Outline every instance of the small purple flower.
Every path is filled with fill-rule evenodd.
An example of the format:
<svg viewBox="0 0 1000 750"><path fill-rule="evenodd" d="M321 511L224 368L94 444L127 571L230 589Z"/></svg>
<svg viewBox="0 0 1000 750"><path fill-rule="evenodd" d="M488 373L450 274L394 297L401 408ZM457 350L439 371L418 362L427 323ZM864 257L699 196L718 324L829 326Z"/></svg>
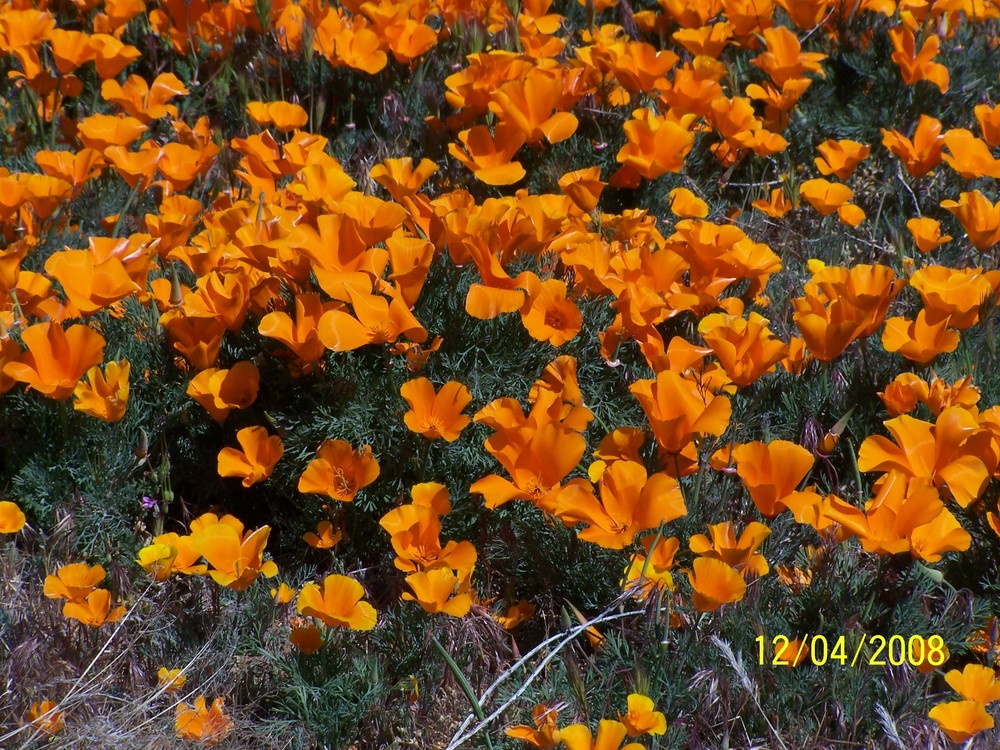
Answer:
<svg viewBox="0 0 1000 750"><path fill-rule="evenodd" d="M142 496L141 505L143 509L150 510L154 510L154 511L158 509L158 501L154 498L147 495Z"/></svg>

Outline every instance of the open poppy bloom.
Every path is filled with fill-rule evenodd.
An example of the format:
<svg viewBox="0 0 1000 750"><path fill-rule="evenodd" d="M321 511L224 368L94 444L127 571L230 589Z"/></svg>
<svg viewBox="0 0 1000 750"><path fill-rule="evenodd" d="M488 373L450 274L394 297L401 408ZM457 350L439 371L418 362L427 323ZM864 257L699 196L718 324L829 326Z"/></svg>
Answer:
<svg viewBox="0 0 1000 750"><path fill-rule="evenodd" d="M693 147L695 134L689 129L694 119L694 115L687 115L678 120L655 115L651 110L644 108L633 111L632 116L624 125L626 143L618 153L615 159L642 177L652 180L669 172L679 172L683 167L685 158Z"/></svg>
<svg viewBox="0 0 1000 750"><path fill-rule="evenodd" d="M11 534L16 533L22 529L26 523L26 517L19 507L13 502L4 500L0 502L0 534L4 533Z"/></svg>
<svg viewBox="0 0 1000 750"><path fill-rule="evenodd" d="M645 554L637 553L631 559L622 582L623 588L630 589L638 601L643 601L652 593L661 589L673 591L675 585L671 571L674 566L674 558L681 544L677 537L659 538L654 534L645 536L641 541Z"/></svg>
<svg viewBox="0 0 1000 750"><path fill-rule="evenodd" d="M655 710L655 705L652 699L640 693L631 693L627 698L628 711L624 716L619 713L619 719L625 726L629 737L636 737L644 734L655 735L661 735L666 732L667 724L663 713Z"/></svg>
<svg viewBox="0 0 1000 750"><path fill-rule="evenodd" d="M526 141L526 136L523 131L512 125L501 122L497 124L492 135L486 126L478 125L469 130L463 130L458 134L459 144L449 143L449 153L460 162L472 171L476 178L489 185L510 185L522 179L526 173L520 162L510 160Z"/></svg>
<svg viewBox="0 0 1000 750"><path fill-rule="evenodd" d="M771 519L787 506L782 501L796 495L813 493L797 493L796 489L811 469L815 460L811 452L799 445L782 439L766 443L756 441L738 445L732 449L732 457L736 464L736 470L762 515Z"/></svg>
<svg viewBox="0 0 1000 750"><path fill-rule="evenodd" d="M599 481L600 500L594 496L592 489L583 482L570 482L558 496L555 512L566 523L584 522L588 527L578 533L580 538L610 549L622 549L633 541L636 535L642 531L656 528L686 514L687 510L677 480L660 472L648 477L645 467L639 463L624 460L616 461L606 468Z"/></svg>
<svg viewBox="0 0 1000 750"><path fill-rule="evenodd" d="M212 745L220 741L233 729L235 725L231 718L225 715L223 698L219 697L214 700L210 708L207 707L204 695L199 695L192 706L182 702L177 705L175 720L175 732L179 738L198 741L206 745Z"/></svg>
<svg viewBox="0 0 1000 750"><path fill-rule="evenodd" d="M696 609L701 612L715 611L725 604L743 600L746 588L746 583L742 575L720 559L701 556L695 559L692 566L693 571L688 574L693 593L693 603Z"/></svg>
<svg viewBox="0 0 1000 750"><path fill-rule="evenodd" d="M764 374L773 370L776 363L787 355L788 347L767 328L769 320L752 311L747 319L718 312L707 316L699 322L698 331L719 360L732 382L741 387L750 385Z"/></svg>
<svg viewBox="0 0 1000 750"><path fill-rule="evenodd" d="M242 523L238 527L222 521L202 526L195 531L192 523L192 545L209 563L208 573L220 585L239 591L246 590L260 574L272 579L278 572L277 567L273 561L264 562L262 556L270 530L269 525L242 535Z"/></svg>
<svg viewBox="0 0 1000 750"><path fill-rule="evenodd" d="M72 600L65 603L63 609L63 614L66 618L76 620L91 627L99 627L109 622L115 622L121 619L125 613L125 607L121 605L111 607L111 593L104 589L97 588L90 592L82 602Z"/></svg>
<svg viewBox="0 0 1000 750"><path fill-rule="evenodd" d="M249 361L239 361L230 369L211 368L203 370L190 381L186 393L204 407L218 423L224 421L232 409L240 409L248 407L256 400L259 389L260 374L256 365Z"/></svg>
<svg viewBox="0 0 1000 750"><path fill-rule="evenodd" d="M551 145L570 138L576 130L578 122L575 116L567 112L558 111L563 94L562 76L541 68L533 68L526 76L505 83L492 93L489 108L500 120L521 132L529 145L538 144L544 137Z"/></svg>
<svg viewBox="0 0 1000 750"><path fill-rule="evenodd" d="M278 340L290 349L301 360L306 363L314 363L320 360L327 350L319 337L318 324L324 313L336 307L338 303L324 303L316 293L302 293L295 296L295 319L286 313L279 311L270 312L261 319L258 329L261 335Z"/></svg>
<svg viewBox="0 0 1000 750"><path fill-rule="evenodd" d="M566 173L560 177L558 184L563 193L569 197L577 207L588 213L596 208L601 194L608 183L600 181L601 172L600 167L591 167Z"/></svg>
<svg viewBox="0 0 1000 750"><path fill-rule="evenodd" d="M943 155L944 161L964 179L975 179L985 177L1000 178L1000 160L993 157L989 146L982 140L966 129L953 129L946 132L943 137L947 151Z"/></svg>
<svg viewBox="0 0 1000 750"><path fill-rule="evenodd" d="M287 132L304 127L308 121L308 114L304 108L297 104L283 101L271 102L251 101L247 106L247 114L256 124L261 126L272 125L280 132Z"/></svg>
<svg viewBox="0 0 1000 750"><path fill-rule="evenodd" d="M902 317L892 317L887 320L882 337L883 347L889 352L897 352L908 359L923 364L930 363L940 354L954 351L960 343L960 334L949 327L949 319L945 317L932 324L928 319L927 309L919 311L916 319L912 320Z"/></svg>
<svg viewBox="0 0 1000 750"><path fill-rule="evenodd" d="M318 523L315 533L311 531L303 534L303 540L311 547L315 549L331 549L337 545L343 536L342 530L334 528L333 524L327 520L323 520Z"/></svg>
<svg viewBox="0 0 1000 750"><path fill-rule="evenodd" d="M105 341L101 334L86 325L73 325L64 331L60 323L42 322L23 330L22 339L28 350L17 359L4 365L3 372L13 380L26 383L28 387L56 400L65 400L73 394L81 377L92 367L102 362Z"/></svg>
<svg viewBox="0 0 1000 750"><path fill-rule="evenodd" d="M457 618L464 617L471 609L472 599L469 593L470 587L468 580L460 578L450 567L438 567L427 571L418 571L407 576L405 580L412 592L404 591L401 596L405 600L418 602L423 609L431 613L444 613Z"/></svg>
<svg viewBox="0 0 1000 750"><path fill-rule="evenodd" d="M929 712L928 716L935 721L944 733L953 741L957 743L964 743L972 736L984 730L994 728L994 720L981 702L969 700L938 703Z"/></svg>
<svg viewBox="0 0 1000 750"><path fill-rule="evenodd" d="M521 277L526 282L527 292L525 301L520 310L522 322L531 337L540 341L546 341L555 347L559 347L576 336L582 328L583 318L581 311L573 301L568 298L568 290L566 282L560 279L547 279L541 282L532 274L526 274Z"/></svg>
<svg viewBox="0 0 1000 750"><path fill-rule="evenodd" d="M372 483L378 478L380 471L378 462L372 454L369 446L365 445L357 451L350 443L337 439L323 442L317 451L317 457L311 461L299 479L298 488L299 492L321 494L343 502L352 502L358 491Z"/></svg>
<svg viewBox="0 0 1000 750"><path fill-rule="evenodd" d="M935 118L921 114L911 139L894 130L882 129L883 145L901 160L909 173L915 178L922 177L941 163L944 140L941 134L943 124Z"/></svg>
<svg viewBox="0 0 1000 750"><path fill-rule="evenodd" d="M942 94L947 91L949 83L949 72L945 66L933 61L940 49L940 38L935 34L928 34L921 49L917 53L914 31L903 25L889 30L888 34L894 49L892 60L897 63L904 82L910 85L922 80L932 82Z"/></svg>
<svg viewBox="0 0 1000 750"><path fill-rule="evenodd" d="M85 601L87 597L105 577L106 573L103 567L99 565L92 567L84 563L72 563L59 568L55 575L46 575L43 592L46 597L81 602Z"/></svg>
<svg viewBox="0 0 1000 750"><path fill-rule="evenodd" d="M410 430L428 439L443 438L449 443L457 440L462 430L471 422L471 418L460 414L472 399L472 395L466 386L456 381L451 381L442 386L439 392L435 394L432 382L425 378L418 378L406 382L401 386L400 393L410 406L410 410L404 414L404 422Z"/></svg>
<svg viewBox="0 0 1000 750"><path fill-rule="evenodd" d="M108 102L119 105L126 114L146 124L163 117L178 117L177 106L168 103L172 98L189 94L188 90L180 79L171 73L165 72L157 76L151 84L138 75L130 75L122 85L112 78L104 81L101 87L101 95Z"/></svg>
<svg viewBox="0 0 1000 750"><path fill-rule="evenodd" d="M331 309L324 313L318 322L317 331L320 340L327 348L338 352L354 350L366 345L392 343L402 335L417 343L425 342L428 335L426 330L415 317L401 297L397 296L388 301L382 295L363 294L351 286L346 286L346 293L349 298L354 312L354 316L341 309Z"/></svg>
<svg viewBox="0 0 1000 750"><path fill-rule="evenodd" d="M958 219L974 246L979 250L987 250L1000 241L1000 201L994 204L978 190L961 193L959 201L949 200L942 201L941 205Z"/></svg>
<svg viewBox="0 0 1000 750"><path fill-rule="evenodd" d="M822 53L802 52L799 40L791 30L784 26L776 26L762 30L762 35L767 46L766 50L750 62L762 70L780 87L790 80L803 78L807 72L815 73L821 77L826 77L820 62L828 56Z"/></svg>
<svg viewBox="0 0 1000 750"><path fill-rule="evenodd" d="M311 582L304 585L298 594L297 609L300 614L320 619L327 627L344 627L354 630L371 630L375 626L377 617L375 609L368 602L362 601L364 590L360 583L349 577L341 575L329 575L324 579L322 591L316 584Z"/></svg>
<svg viewBox="0 0 1000 750"><path fill-rule="evenodd" d="M429 482L414 485L411 490L412 503L399 506L387 512L380 520L380 525L391 535L391 542L396 555L394 562L396 568L408 572L445 567L451 568L460 578L470 578L477 559L475 547L468 541L450 541L442 547L440 536L442 528L441 517L452 511L447 488L437 483Z"/></svg>
<svg viewBox="0 0 1000 750"><path fill-rule="evenodd" d="M534 726L522 725L509 726L504 733L510 737L521 740L540 750L554 750L560 743L560 733L557 722L558 711L557 707L542 703L535 706L532 711L532 718Z"/></svg>
<svg viewBox="0 0 1000 750"><path fill-rule="evenodd" d="M993 668L971 663L961 671L954 669L946 673L945 681L966 700L976 701L985 705L1000 700L1000 683Z"/></svg>
<svg viewBox="0 0 1000 750"><path fill-rule="evenodd" d="M172 532L154 537L151 544L140 549L137 561L158 583L167 580L172 573L176 572L188 575L204 575L207 571L207 565L198 562L201 558L201 553L194 547L191 536L182 536Z"/></svg>
<svg viewBox="0 0 1000 750"><path fill-rule="evenodd" d="M64 712L56 710L58 705L55 701L46 700L39 702L33 702L23 720L35 730L45 735L52 736L59 732L65 726L65 716Z"/></svg>
<svg viewBox="0 0 1000 750"><path fill-rule="evenodd" d="M952 239L951 235L942 235L940 224L937 220L926 217L909 219L906 224L919 250L924 253L930 252Z"/></svg>
<svg viewBox="0 0 1000 750"><path fill-rule="evenodd" d="M858 465L861 471L888 471L896 469L912 477L929 479L941 490L945 488L961 507L966 507L983 492L997 460L991 450L989 433L981 428L975 416L961 406L952 406L942 411L933 424L904 415L883 422L895 440L895 444L883 436L872 436L865 439L859 450Z"/></svg>
<svg viewBox="0 0 1000 750"><path fill-rule="evenodd" d="M751 574L758 576L767 575L769 566L763 555L758 552L759 547L770 533L770 529L764 524L757 522L750 522L737 540L733 522L728 521L708 526L711 539L701 534L692 535L689 540L689 548L696 554L704 558L718 559L737 571L745 578Z"/></svg>
<svg viewBox="0 0 1000 750"><path fill-rule="evenodd" d="M218 453L218 474L224 477L240 477L245 488L269 478L277 462L285 452L279 435L269 436L265 427L255 426L242 429L236 435L242 449L224 448Z"/></svg>
<svg viewBox="0 0 1000 750"><path fill-rule="evenodd" d="M761 211L772 218L779 219L783 217L794 208L787 196L783 188L773 188L768 199L759 199L752 201L751 206L756 209Z"/></svg>
<svg viewBox="0 0 1000 750"><path fill-rule="evenodd" d="M97 365L87 371L85 380L81 380L74 390L74 409L108 422L118 422L124 417L129 397L129 384L130 364L126 359L121 362L108 362L103 373Z"/></svg>

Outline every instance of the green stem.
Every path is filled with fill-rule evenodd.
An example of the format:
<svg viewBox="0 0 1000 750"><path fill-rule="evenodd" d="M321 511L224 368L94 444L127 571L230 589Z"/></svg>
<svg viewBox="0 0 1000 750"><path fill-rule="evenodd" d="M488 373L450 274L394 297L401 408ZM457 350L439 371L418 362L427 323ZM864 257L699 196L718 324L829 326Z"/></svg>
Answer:
<svg viewBox="0 0 1000 750"><path fill-rule="evenodd" d="M132 189L128 197L119 214L111 235L112 238L117 238L122 227L126 215L139 192L139 188L142 180L138 180Z"/></svg>
<svg viewBox="0 0 1000 750"><path fill-rule="evenodd" d="M470 702L476 716L480 721L484 721L486 717L485 713L474 691L458 665L436 637L432 635L431 640L436 649L445 661L462 690ZM487 746L492 750L492 743L488 734L484 735Z"/></svg>

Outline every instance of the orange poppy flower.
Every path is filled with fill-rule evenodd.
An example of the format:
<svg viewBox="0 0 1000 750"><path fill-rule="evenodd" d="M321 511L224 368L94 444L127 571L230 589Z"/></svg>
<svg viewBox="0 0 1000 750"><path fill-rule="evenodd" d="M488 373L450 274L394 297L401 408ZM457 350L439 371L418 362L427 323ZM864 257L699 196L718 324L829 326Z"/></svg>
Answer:
<svg viewBox="0 0 1000 750"><path fill-rule="evenodd" d="M99 333L86 325L74 325L64 331L60 324L46 322L33 325L23 331L22 340L28 350L17 359L4 365L3 373L16 381L27 383L28 387L56 400L65 400L72 395L81 377L93 366L102 362L105 340Z"/></svg>
<svg viewBox="0 0 1000 750"><path fill-rule="evenodd" d="M437 483L430 482L414 485L411 491L412 503L400 506L391 510L380 519L380 525L391 535L391 542L396 555L394 564L398 569L409 572L444 567L452 568L462 579L470 577L478 557L474 546L468 541L450 541L442 547L440 538L441 528L441 517L452 511L447 488Z"/></svg>
<svg viewBox="0 0 1000 750"><path fill-rule="evenodd" d="M543 137L551 144L565 140L572 136L578 125L577 117L567 112L559 111L563 95L562 74L554 74L542 68L534 68L524 77L507 82L491 93L490 111L497 115L501 122L517 129L524 136L526 144L533 145L539 143Z"/></svg>
<svg viewBox="0 0 1000 750"><path fill-rule="evenodd" d="M285 452L279 436L269 436L265 427L254 426L239 430L236 437L242 449L224 448L218 453L218 474L224 477L241 477L243 486L249 487L268 478L277 462Z"/></svg>
<svg viewBox="0 0 1000 750"><path fill-rule="evenodd" d="M431 175L438 171L438 167L431 160L423 158L415 168L411 157L404 157L400 159L387 159L371 168L370 177L384 187L395 201L402 202L403 198L414 196Z"/></svg>
<svg viewBox="0 0 1000 750"><path fill-rule="evenodd" d="M317 457L311 461L297 483L299 492L320 494L344 502L352 502L358 491L375 481L379 477L380 467L367 444L358 451L349 443L340 439L324 441L317 450Z"/></svg>
<svg viewBox="0 0 1000 750"><path fill-rule="evenodd" d="M49 700L38 702L33 702L23 720L36 731L48 736L54 735L64 728L65 722L65 712L56 710L59 704Z"/></svg>
<svg viewBox="0 0 1000 750"><path fill-rule="evenodd" d="M909 219L906 224L919 250L924 253L930 252L952 239L951 235L942 235L940 224L937 220L926 217Z"/></svg>
<svg viewBox="0 0 1000 750"><path fill-rule="evenodd" d="M927 310L920 310L915 320L911 320L904 317L892 317L887 320L882 336L883 347L889 352L897 352L908 359L923 364L929 363L941 354L955 351L960 341L960 334L949 327L948 317L938 318L934 324L930 322Z"/></svg>
<svg viewBox="0 0 1000 750"><path fill-rule="evenodd" d="M397 296L388 301L380 295L364 294L347 285L346 292L354 312L354 316L341 309L330 309L322 315L317 326L317 333L321 342L329 349L340 352L353 350L369 344L381 344L394 342L402 335L420 344L427 339L427 332L409 309L401 297Z"/></svg>
<svg viewBox="0 0 1000 750"><path fill-rule="evenodd" d="M308 114L304 108L297 104L283 101L272 102L250 101L247 106L247 115L259 126L273 125L279 132L287 132L304 127L308 122Z"/></svg>
<svg viewBox="0 0 1000 750"><path fill-rule="evenodd" d="M911 477L931 479L940 491L945 488L961 507L966 507L983 492L992 470L983 457L995 465L996 459L991 452L989 433L980 427L975 416L961 406L953 406L943 410L933 424L904 415L883 422L896 442L880 436L872 436L865 439L859 450L858 465L861 471L888 471L896 469Z"/></svg>
<svg viewBox="0 0 1000 750"><path fill-rule="evenodd" d="M324 579L322 591L316 584L311 582L304 585L298 594L297 603L297 611L303 615L318 618L329 627L344 627L354 630L370 630L376 626L377 614L372 605L362 599L365 592L360 583L349 577L341 575L329 575Z"/></svg>
<svg viewBox="0 0 1000 750"><path fill-rule="evenodd" d="M174 349L184 356L196 370L205 370L211 368L217 362L222 340L226 329L224 323L213 317L187 316L179 315L168 319L165 325Z"/></svg>
<svg viewBox="0 0 1000 750"><path fill-rule="evenodd" d="M557 723L558 710L556 706L552 706L545 704L537 704L532 711L533 727L526 725L515 725L505 729L505 734L509 737L523 741L540 750L554 750L560 743L560 733Z"/></svg>
<svg viewBox="0 0 1000 750"><path fill-rule="evenodd" d="M532 338L539 341L546 341L556 348L576 337L582 327L583 320L581 311L573 301L568 298L568 290L566 282L560 279L548 279L541 282L532 274L523 276L527 294L520 311L523 325Z"/></svg>
<svg viewBox="0 0 1000 750"><path fill-rule="evenodd" d="M693 441L708 435L721 436L728 425L731 414L731 405L727 397L703 392L695 382L672 370L661 371L655 380L640 380L628 387L643 408L659 446L669 459L663 462L664 470L673 476L682 476L695 470L697 463L690 450Z"/></svg>
<svg viewBox="0 0 1000 750"><path fill-rule="evenodd" d="M55 151L41 150L35 153L35 161L45 174L68 182L73 188L73 196L78 195L84 184L90 180L97 177L103 172L106 162L101 153L91 148L84 148L76 152L70 151Z"/></svg>
<svg viewBox="0 0 1000 750"><path fill-rule="evenodd" d="M816 178L804 182L800 185L799 192L800 197L804 198L823 216L827 216L849 202L854 194L853 190L840 183L832 183L824 179Z"/></svg>
<svg viewBox="0 0 1000 750"><path fill-rule="evenodd" d="M435 248L431 242L397 232L385 241L392 270L389 279L393 284L396 292L408 306L412 307L416 304L434 258Z"/></svg>
<svg viewBox="0 0 1000 750"><path fill-rule="evenodd" d="M318 523L315 532L307 532L303 534L303 540L311 547L315 549L331 549L337 545L344 535L342 529L335 529L332 523L326 519Z"/></svg>
<svg viewBox="0 0 1000 750"><path fill-rule="evenodd" d="M47 575L44 582L43 593L47 598L65 599L82 603L86 598L106 576L104 568L98 565L92 567L84 563L72 563L59 568L55 575Z"/></svg>
<svg viewBox="0 0 1000 750"><path fill-rule="evenodd" d="M191 544L206 559L210 566L207 572L218 584L237 591L244 591L261 574L272 579L278 572L277 567L273 561L264 562L262 556L270 531L270 526L264 526L252 532L242 534L242 523L239 528L232 524L221 521L217 523L209 523L195 530L192 523Z"/></svg>
<svg viewBox="0 0 1000 750"><path fill-rule="evenodd" d="M208 368L202 371L192 379L185 392L204 407L218 423L224 421L232 409L240 409L248 407L256 400L259 389L260 374L256 365L248 361L240 361L229 369Z"/></svg>
<svg viewBox="0 0 1000 750"><path fill-rule="evenodd" d="M671 571L674 566L674 559L680 545L679 539L675 537L657 539L657 535L648 535L640 541L646 554L637 553L633 556L625 573L625 579L621 582L623 588L632 586L636 600L643 601L652 593L661 589L673 591L675 586Z"/></svg>
<svg viewBox="0 0 1000 750"><path fill-rule="evenodd" d="M884 146L901 159L908 172L915 178L921 177L934 168L942 161L942 152L944 145L944 140L941 134L942 126L940 121L927 115L921 115L911 140L894 130L881 129Z"/></svg>
<svg viewBox="0 0 1000 750"><path fill-rule="evenodd" d="M866 159L870 152L870 146L850 140L834 140L830 139L822 143L817 149L820 154L814 161L821 174L826 176L831 174L842 180L848 179L860 163Z"/></svg>
<svg viewBox="0 0 1000 750"><path fill-rule="evenodd" d="M975 406L980 398L980 390L971 384L971 375L961 379L950 386L945 381L935 376L930 384L913 373L902 373L887 385L884 392L879 394L891 418L914 410L918 403L924 403L935 416L948 407L954 405L970 408Z"/></svg>
<svg viewBox="0 0 1000 750"><path fill-rule="evenodd" d="M160 667L158 671L158 676L157 687L167 693L172 693L179 692L186 682L187 676L181 668L177 668L169 669L165 667Z"/></svg>
<svg viewBox="0 0 1000 750"><path fill-rule="evenodd" d="M558 497L555 512L566 524L585 523L588 527L579 532L580 538L610 549L621 549L630 544L637 534L645 530L654 529L688 513L677 480L660 472L648 477L645 467L635 462L623 460L612 463L603 473L599 481L600 500L594 496L592 488L580 482L570 482Z"/></svg>
<svg viewBox="0 0 1000 750"><path fill-rule="evenodd" d="M0 502L0 534L4 533L9 534L16 533L22 529L26 523L26 517L19 507L13 502L4 500Z"/></svg>
<svg viewBox="0 0 1000 750"><path fill-rule="evenodd" d="M130 75L123 85L113 79L105 80L101 87L101 95L107 102L119 105L126 114L146 124L163 117L179 117L176 105L166 103L172 98L190 93L181 80L171 73L165 72L157 76L151 84L138 75Z"/></svg>
<svg viewBox="0 0 1000 750"><path fill-rule="evenodd" d="M655 179L669 172L679 172L683 167L685 158L693 147L695 134L689 130L694 119L693 115L686 115L677 120L666 117L657 117L651 110L644 108L633 111L632 116L624 125L626 143L617 154L616 160L646 179Z"/></svg>
<svg viewBox="0 0 1000 750"><path fill-rule="evenodd" d="M961 193L959 201L949 200L942 201L940 205L951 213L958 219L973 245L979 250L987 250L1000 241L1000 200L995 205L978 190Z"/></svg>
<svg viewBox="0 0 1000 750"><path fill-rule="evenodd" d="M751 206L761 211L772 218L779 219L783 217L795 207L789 200L783 188L778 187L771 190L770 199L760 199L752 201Z"/></svg>
<svg viewBox="0 0 1000 750"><path fill-rule="evenodd" d="M803 53L798 39L792 31L785 26L766 28L761 32L768 49L750 62L762 70L780 87L790 80L804 78L805 73L809 72L826 77L820 62L828 56L821 53Z"/></svg>
<svg viewBox="0 0 1000 750"><path fill-rule="evenodd" d="M116 77L124 68L141 57L141 52L136 47L122 43L117 37L107 34L95 34L91 36L90 43L94 51L94 60L98 75L102 81L108 79Z"/></svg>
<svg viewBox="0 0 1000 750"><path fill-rule="evenodd" d="M98 365L90 368L86 374L86 381L81 380L74 390L74 409L108 422L118 422L124 417L129 397L129 384L130 364L126 359L119 362L108 362L103 373Z"/></svg>
<svg viewBox="0 0 1000 750"><path fill-rule="evenodd" d="M469 582L459 577L451 568L439 567L426 571L418 571L407 576L405 582L413 592L404 591L401 596L404 600L417 602L426 611L432 613L444 613L457 618L464 617L472 607Z"/></svg>
<svg viewBox="0 0 1000 750"><path fill-rule="evenodd" d="M746 583L742 575L720 559L698 557L694 561L688 576L692 590L694 607L701 612L708 612L718 610L723 604L737 602L743 599L746 588Z"/></svg>
<svg viewBox="0 0 1000 750"><path fill-rule="evenodd" d="M990 275L984 274L981 268L954 269L946 266L933 265L920 268L910 276L910 286L918 291L923 301L929 324L945 318L949 326L961 330L969 328L978 321L980 307L996 293Z"/></svg>
<svg viewBox="0 0 1000 750"><path fill-rule="evenodd" d="M526 135L519 129L502 121L494 129L492 135L486 126L481 125L459 132L458 137L460 144L450 143L448 150L451 155L473 172L476 178L489 185L509 185L520 181L526 173L520 162L511 161L514 154L526 142Z"/></svg>
<svg viewBox="0 0 1000 750"><path fill-rule="evenodd" d="M741 387L748 386L766 373L773 371L775 364L787 355L788 347L767 328L768 320L753 311L747 319L722 313L717 313L704 317L699 324L698 331L719 360L732 382Z"/></svg>
<svg viewBox="0 0 1000 750"><path fill-rule="evenodd" d="M586 168L566 173L559 178L558 185L563 192L579 208L588 213L596 208L601 194L607 183L600 181L601 170L599 166Z"/></svg>
<svg viewBox="0 0 1000 750"><path fill-rule="evenodd" d="M758 552L759 547L770 533L770 529L764 524L757 522L750 522L737 540L733 522L728 521L708 526L711 539L701 534L692 535L689 540L690 550L702 558L708 558L720 560L745 578L752 574L758 576L766 575L770 568L763 555Z"/></svg>
<svg viewBox="0 0 1000 750"><path fill-rule="evenodd" d="M784 500L802 494L815 495L811 492L799 493L795 490L810 471L816 459L806 448L788 441L776 440L768 443L756 441L738 445L732 449L732 457L736 465L736 470L762 515L771 519L785 508Z"/></svg>
<svg viewBox="0 0 1000 750"><path fill-rule="evenodd" d="M974 113L980 128L982 138L991 147L1000 147L1000 105L995 106L991 106L987 104L981 104L974 107Z"/></svg>
<svg viewBox="0 0 1000 750"><path fill-rule="evenodd" d="M172 532L154 537L151 544L141 549L137 561L157 582L166 581L172 573L177 572L186 575L204 575L207 571L207 565L198 562L201 556L192 543L191 536L182 536Z"/></svg>
<svg viewBox="0 0 1000 750"><path fill-rule="evenodd" d="M418 378L406 382L401 386L400 393L410 406L410 410L404 414L404 422L410 430L429 439L444 438L448 443L457 440L465 426L471 422L471 418L462 415L461 412L472 399L472 395L466 386L455 381L448 382L435 394L432 382L425 378Z"/></svg>
<svg viewBox="0 0 1000 750"><path fill-rule="evenodd" d="M76 620L90 627L99 627L109 622L116 622L124 616L126 610L123 605L112 607L111 602L111 593L107 590L98 588L90 592L82 602L72 600L65 603L63 609L63 617Z"/></svg>
<svg viewBox="0 0 1000 750"><path fill-rule="evenodd" d="M137 119L129 116L122 117L113 115L94 114L89 116L78 123L77 134L84 146L102 153L107 148L111 146L121 146L127 148L147 130L147 126Z"/></svg>
<svg viewBox="0 0 1000 750"><path fill-rule="evenodd" d="M708 204L686 188L673 188L668 195L670 203L670 209L673 214L681 218L705 218L708 214Z"/></svg>
<svg viewBox="0 0 1000 750"><path fill-rule="evenodd" d="M45 264L46 273L60 283L70 303L84 315L92 315L141 289L129 275L120 259L112 256L100 261L95 258L94 254L86 250L67 250L51 254Z"/></svg>
<svg viewBox="0 0 1000 750"><path fill-rule="evenodd" d="M1000 681L998 681L996 672L993 668L970 663L961 671L954 669L946 673L945 680L950 686L966 700L975 701L985 705L1000 700Z"/></svg>
<svg viewBox="0 0 1000 750"><path fill-rule="evenodd" d="M175 732L179 738L198 741L206 745L212 745L220 741L233 729L235 725L231 718L225 715L223 698L219 697L214 700L210 708L207 707L204 695L199 695L192 706L182 702L177 705L175 720Z"/></svg>
<svg viewBox="0 0 1000 750"><path fill-rule="evenodd" d="M943 155L944 161L964 179L975 179L983 177L1000 178L1000 160L993 157L989 146L982 140L978 138L969 131L964 129L951 129L942 136L947 150Z"/></svg>
<svg viewBox="0 0 1000 750"><path fill-rule="evenodd" d="M911 85L921 80L933 83L943 95L947 90L949 83L949 72L945 66L932 61L940 50L940 38L935 34L928 34L919 52L917 52L915 38L912 30L904 25L888 30L889 37L894 49L891 59L898 65L902 78L906 84Z"/></svg>
<svg viewBox="0 0 1000 750"><path fill-rule="evenodd" d="M939 703L929 711L928 716L935 721L944 733L953 741L957 743L964 743L971 737L980 732L994 727L994 720L981 702L969 700Z"/></svg>
<svg viewBox="0 0 1000 750"><path fill-rule="evenodd" d="M625 726L629 737L635 737L645 734L653 736L666 733L667 724L663 713L655 710L655 704L651 698L639 693L631 693L627 698L628 711L624 716L619 713L619 719Z"/></svg>

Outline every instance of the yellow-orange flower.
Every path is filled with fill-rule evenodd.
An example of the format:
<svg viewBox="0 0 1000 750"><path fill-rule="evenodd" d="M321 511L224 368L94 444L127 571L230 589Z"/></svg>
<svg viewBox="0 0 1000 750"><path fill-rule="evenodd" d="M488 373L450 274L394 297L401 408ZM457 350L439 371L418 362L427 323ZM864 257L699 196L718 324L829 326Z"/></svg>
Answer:
<svg viewBox="0 0 1000 750"><path fill-rule="evenodd" d="M224 477L241 477L244 488L268 479L284 451L280 436L269 436L265 427L254 426L241 429L236 436L242 450L231 448L223 448L218 455L218 474Z"/></svg>
<svg viewBox="0 0 1000 750"><path fill-rule="evenodd" d="M471 418L460 414L472 399L472 394L466 386L456 381L448 381L436 394L430 380L422 377L405 382L399 390L411 409L402 416L406 425L412 431L429 439L442 438L449 442L457 440L462 430L471 422Z"/></svg>
<svg viewBox="0 0 1000 750"><path fill-rule="evenodd" d="M362 601L364 590L360 583L349 577L341 575L329 575L324 579L322 591L316 584L311 582L304 585L298 594L297 609L300 614L317 618L330 627L346 627L353 630L370 630L375 626L377 618L376 612L369 602Z"/></svg>
<svg viewBox="0 0 1000 750"><path fill-rule="evenodd" d="M298 483L298 492L321 494L343 502L352 502L358 491L369 485L378 478L380 471L378 462L372 454L370 446L365 445L360 449L356 449L348 442L337 439L323 442L317 451L317 457L310 462Z"/></svg>
<svg viewBox="0 0 1000 750"><path fill-rule="evenodd" d="M220 741L233 729L235 725L231 718L225 715L223 698L219 697L214 700L210 708L207 707L204 695L199 695L192 706L183 702L177 705L175 720L175 731L178 737L198 741L206 745L212 745Z"/></svg>

